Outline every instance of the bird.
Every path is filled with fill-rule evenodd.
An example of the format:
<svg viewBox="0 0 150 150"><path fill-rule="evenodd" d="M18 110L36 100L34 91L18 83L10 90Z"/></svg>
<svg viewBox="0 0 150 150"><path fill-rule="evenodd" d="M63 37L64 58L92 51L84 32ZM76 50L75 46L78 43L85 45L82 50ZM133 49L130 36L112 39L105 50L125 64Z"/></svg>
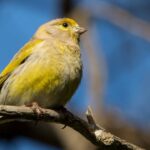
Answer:
<svg viewBox="0 0 150 150"><path fill-rule="evenodd" d="M39 108L55 108L63 106L69 101L78 87L80 83L82 76L83 68L79 43L80 43L80 35L87 31L86 29L78 25L76 21L70 18L59 18L48 22L40 26L30 40L17 52L9 63L0 74L0 105L8 105L19 106L23 105L28 106Z"/></svg>

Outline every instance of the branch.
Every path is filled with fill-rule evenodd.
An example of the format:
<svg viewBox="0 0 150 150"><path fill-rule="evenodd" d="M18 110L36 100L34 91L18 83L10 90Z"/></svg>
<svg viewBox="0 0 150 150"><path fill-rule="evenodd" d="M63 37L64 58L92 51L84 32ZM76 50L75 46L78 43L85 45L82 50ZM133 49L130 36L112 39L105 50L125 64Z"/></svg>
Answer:
<svg viewBox="0 0 150 150"><path fill-rule="evenodd" d="M79 14L78 17L79 19L79 15L86 14L91 14L89 15L95 18L103 19L115 25L116 25L130 33L131 33L141 38L142 38L147 41L150 42L150 22L142 19L139 18L141 17L137 17L131 13L129 11L118 6L105 1L100 1L100 3L99 4L93 3L94 4L89 6L91 7L86 7L86 10L84 6L79 6L74 9L74 12ZM80 17L80 18L84 19L81 16ZM80 13L78 13L79 11L80 11ZM81 11L80 10L82 10L82 13Z"/></svg>
<svg viewBox="0 0 150 150"><path fill-rule="evenodd" d="M105 2L104 2L100 4L102 5L97 5L97 7L94 7L93 11L94 15L98 17L99 18L104 19L122 28L127 31L148 41L149 43L150 41L150 24L149 22L139 18L135 16L131 13L125 9L122 8L112 4Z"/></svg>
<svg viewBox="0 0 150 150"><path fill-rule="evenodd" d="M94 119L90 108L89 107L86 113L86 114L88 122L74 115L70 112L64 108L62 109L56 110L48 109L44 109L44 111L42 114L38 115L36 113L35 114L31 108L23 106L14 106L0 105L0 124L12 121L38 121L51 122L63 124L72 128L81 134L87 139L100 148L107 150L115 149L132 150L143 150L143 149L133 144L129 143L124 140L123 140L118 137L113 135L98 125L96 123Z"/></svg>

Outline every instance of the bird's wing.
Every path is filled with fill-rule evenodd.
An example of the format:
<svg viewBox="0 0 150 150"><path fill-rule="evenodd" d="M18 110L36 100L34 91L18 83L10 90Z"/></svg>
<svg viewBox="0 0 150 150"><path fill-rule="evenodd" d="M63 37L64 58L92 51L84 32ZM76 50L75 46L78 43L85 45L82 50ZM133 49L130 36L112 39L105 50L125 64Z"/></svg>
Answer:
<svg viewBox="0 0 150 150"><path fill-rule="evenodd" d="M13 71L21 64L25 62L32 52L35 47L36 46L42 42L42 40L38 39L32 39L32 40L28 42L28 43L24 45L24 47L20 49L20 50L13 58L3 71L1 72L0 77L0 89L1 89L4 83Z"/></svg>

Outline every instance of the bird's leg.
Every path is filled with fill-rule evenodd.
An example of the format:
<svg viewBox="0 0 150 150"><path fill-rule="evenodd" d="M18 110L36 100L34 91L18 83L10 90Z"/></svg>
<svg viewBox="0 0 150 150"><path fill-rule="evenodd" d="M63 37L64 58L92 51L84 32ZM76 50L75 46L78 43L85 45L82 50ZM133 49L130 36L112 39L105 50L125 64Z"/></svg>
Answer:
<svg viewBox="0 0 150 150"><path fill-rule="evenodd" d="M25 104L25 106L30 107L33 111L35 113L39 116L43 114L44 113L44 109L39 106L37 102L31 102L33 103Z"/></svg>

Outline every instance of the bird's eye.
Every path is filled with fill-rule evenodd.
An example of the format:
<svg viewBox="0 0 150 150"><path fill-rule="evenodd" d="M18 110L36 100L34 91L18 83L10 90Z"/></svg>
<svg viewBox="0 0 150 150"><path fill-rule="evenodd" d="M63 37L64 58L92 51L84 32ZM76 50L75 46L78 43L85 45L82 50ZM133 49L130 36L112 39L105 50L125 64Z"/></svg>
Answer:
<svg viewBox="0 0 150 150"><path fill-rule="evenodd" d="M67 28L68 27L68 23L64 22L66 23L61 24L63 25L63 27Z"/></svg>

